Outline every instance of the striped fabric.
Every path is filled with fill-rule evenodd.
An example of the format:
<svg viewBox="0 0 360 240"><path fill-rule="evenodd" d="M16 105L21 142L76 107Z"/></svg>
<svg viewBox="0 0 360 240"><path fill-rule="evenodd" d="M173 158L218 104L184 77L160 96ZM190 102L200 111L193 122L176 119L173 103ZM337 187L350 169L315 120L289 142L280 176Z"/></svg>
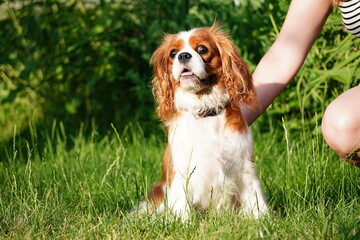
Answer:
<svg viewBox="0 0 360 240"><path fill-rule="evenodd" d="M357 37L360 37L360 0L346 0L341 3L340 3L339 7L341 11L343 20L346 28L347 28L349 32Z"/></svg>

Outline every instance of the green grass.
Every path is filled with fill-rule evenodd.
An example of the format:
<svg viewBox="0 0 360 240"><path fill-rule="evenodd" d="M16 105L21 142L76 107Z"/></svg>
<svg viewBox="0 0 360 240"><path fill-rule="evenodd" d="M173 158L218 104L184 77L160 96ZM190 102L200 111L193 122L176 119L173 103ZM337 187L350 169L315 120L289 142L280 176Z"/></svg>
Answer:
<svg viewBox="0 0 360 240"><path fill-rule="evenodd" d="M72 137L60 123L52 128L37 135L35 129L28 139L16 135L0 161L0 239L44 238L49 239L107 238L130 239L252 239L260 238L271 239L360 239L360 170L340 160L323 142L322 136L306 129L299 133L288 133L286 126L291 123L285 122L284 128L277 128L262 134L258 126L253 126L253 133L255 141L256 164L272 209L271 218L256 221L242 218L234 214L226 213L218 214L212 210L192 216L191 221L184 224L179 221L168 221L164 215L154 219L148 216L132 216L128 213L142 199L152 182L159 180L162 151L164 147L164 136L161 131L156 135L145 136L140 127L133 125L121 132L110 128L112 132L105 136L101 136L94 131L89 137L83 134L82 128Z"/></svg>

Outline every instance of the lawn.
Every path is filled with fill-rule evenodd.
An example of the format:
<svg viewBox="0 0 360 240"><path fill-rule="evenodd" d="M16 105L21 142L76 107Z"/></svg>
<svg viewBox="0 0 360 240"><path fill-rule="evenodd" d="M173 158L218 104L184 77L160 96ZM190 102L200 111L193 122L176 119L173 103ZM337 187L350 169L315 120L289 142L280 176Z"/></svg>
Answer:
<svg viewBox="0 0 360 240"><path fill-rule="evenodd" d="M268 218L257 220L245 219L238 215L225 212L220 214L211 209L206 212L192 214L190 222L173 221L164 216L153 218L147 215L132 216L130 212L144 196L152 182L159 180L161 160L165 139L164 134L160 129L158 134L145 134L140 124L129 124L128 128L121 131L114 126L109 128L109 134L101 135L94 130L88 136L81 126L76 134L69 134L61 123L55 123L52 129L37 131L32 126L33 132L27 137L16 134L0 160L0 239L44 238L49 239L232 239L360 239L360 173L359 169L341 160L327 147L318 131L304 127L302 131L288 131L289 122L285 121L281 126L264 132L255 124L252 128L255 144L256 165L269 201L272 215Z"/></svg>
<svg viewBox="0 0 360 240"><path fill-rule="evenodd" d="M120 0L93 1L75 0L18 0L0 1L0 239L250 239L360 239L360 169L341 160L324 142L316 122L321 118L325 106L342 92L359 84L360 68L360 39L344 31L340 11L335 7L296 78L276 100L265 114L252 127L255 149L255 163L269 201L271 212L270 217L254 221L228 212L218 213L212 209L199 213L192 213L189 222L173 221L164 216L130 215L131 211L143 200L152 183L160 179L162 154L166 139L163 129L150 130L155 124L153 97L148 85L153 72L149 64L151 55L158 45L164 32L172 33L193 27L209 26L217 19L229 33L252 70L275 40L289 7L290 0L253 1L249 0L185 1L168 0L155 2L151 0L134 1ZM97 126L92 128L78 123L89 121ZM312 117L313 112L319 112L319 119ZM284 115L286 119L283 123L277 118ZM52 119L61 119L64 123L54 121L52 128ZM241 2L240 8L234 2Z"/></svg>

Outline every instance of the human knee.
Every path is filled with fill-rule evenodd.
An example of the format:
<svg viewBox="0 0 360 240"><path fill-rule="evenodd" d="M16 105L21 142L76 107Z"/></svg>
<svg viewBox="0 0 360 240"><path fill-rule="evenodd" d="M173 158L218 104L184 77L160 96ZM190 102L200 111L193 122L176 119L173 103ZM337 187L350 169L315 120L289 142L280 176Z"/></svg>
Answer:
<svg viewBox="0 0 360 240"><path fill-rule="evenodd" d="M353 114L344 107L340 107L335 104L330 104L326 110L322 122L322 131L324 138L329 146L334 150L342 157L344 157L352 151L353 151L356 146L358 139L355 139L357 134L360 130L359 121L358 119L354 118Z"/></svg>

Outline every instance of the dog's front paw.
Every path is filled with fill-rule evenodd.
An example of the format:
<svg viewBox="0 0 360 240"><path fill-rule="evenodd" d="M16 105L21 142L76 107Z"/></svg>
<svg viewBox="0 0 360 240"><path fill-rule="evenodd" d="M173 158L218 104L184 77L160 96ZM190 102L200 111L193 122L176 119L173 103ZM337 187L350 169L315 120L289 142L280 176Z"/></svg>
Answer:
<svg viewBox="0 0 360 240"><path fill-rule="evenodd" d="M249 204L244 206L241 212L245 217L254 219L258 219L260 218L269 216L269 208L265 201L261 203L258 203L253 205L249 205Z"/></svg>

